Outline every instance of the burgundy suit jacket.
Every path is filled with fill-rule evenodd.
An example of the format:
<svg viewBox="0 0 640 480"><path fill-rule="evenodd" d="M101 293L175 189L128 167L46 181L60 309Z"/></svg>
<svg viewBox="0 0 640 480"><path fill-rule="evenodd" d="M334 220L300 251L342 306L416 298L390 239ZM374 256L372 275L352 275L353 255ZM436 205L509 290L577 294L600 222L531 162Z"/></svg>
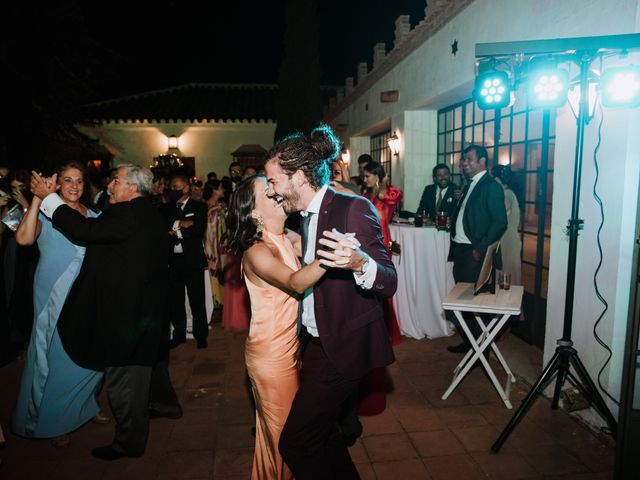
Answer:
<svg viewBox="0 0 640 480"><path fill-rule="evenodd" d="M361 378L371 369L388 365L395 360L385 322L382 303L384 298L394 294L397 287L397 274L384 245L381 227L375 207L364 197L342 194L329 188L324 196L318 218L316 248L321 247L318 241L323 231L335 228L342 233L354 232L362 248L377 264L377 273L372 290L364 290L356 284L352 272L338 269L330 269L314 287L315 318L322 346L328 358L346 378Z"/></svg>

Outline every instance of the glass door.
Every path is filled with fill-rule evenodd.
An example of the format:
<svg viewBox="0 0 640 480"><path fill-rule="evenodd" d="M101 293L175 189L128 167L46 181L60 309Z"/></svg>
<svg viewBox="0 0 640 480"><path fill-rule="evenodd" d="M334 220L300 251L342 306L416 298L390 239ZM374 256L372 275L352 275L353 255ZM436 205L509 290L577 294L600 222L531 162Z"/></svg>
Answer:
<svg viewBox="0 0 640 480"><path fill-rule="evenodd" d="M522 283L525 290L522 319L513 328L514 333L529 343L543 348L546 319L546 306L549 264L551 217L551 205L553 190L553 175L555 131L555 112L530 109L526 104L526 95L517 95L515 105L499 110L480 110L472 99L448 107L438 112L438 162L450 165L455 183L462 185L463 180L459 170L459 160L465 147L473 143L485 146L489 154L490 167L497 164L509 166L513 174L512 188L518 200L521 214L518 229L522 242Z"/></svg>

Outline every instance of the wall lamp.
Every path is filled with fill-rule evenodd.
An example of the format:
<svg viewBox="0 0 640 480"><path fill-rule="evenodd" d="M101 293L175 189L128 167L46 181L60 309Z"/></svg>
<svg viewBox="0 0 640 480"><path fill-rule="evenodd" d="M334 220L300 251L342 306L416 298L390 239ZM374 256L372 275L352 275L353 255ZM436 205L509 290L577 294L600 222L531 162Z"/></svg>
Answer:
<svg viewBox="0 0 640 480"><path fill-rule="evenodd" d="M168 149L171 150L177 150L179 147L178 137L175 135L171 135L167 137L168 145Z"/></svg>
<svg viewBox="0 0 640 480"><path fill-rule="evenodd" d="M394 156L398 156L400 151L400 139L395 132L388 138L387 142L391 152Z"/></svg>

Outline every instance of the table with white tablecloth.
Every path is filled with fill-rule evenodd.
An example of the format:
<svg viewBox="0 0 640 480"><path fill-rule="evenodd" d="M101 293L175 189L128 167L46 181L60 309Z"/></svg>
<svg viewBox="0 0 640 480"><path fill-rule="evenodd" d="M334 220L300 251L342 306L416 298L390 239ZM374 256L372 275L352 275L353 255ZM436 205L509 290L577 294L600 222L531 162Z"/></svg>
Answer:
<svg viewBox="0 0 640 480"><path fill-rule="evenodd" d="M452 263L447 261L450 243L450 232L440 231L431 226L421 227L405 224L390 224L391 239L401 244L401 255L392 254L392 259L398 274L398 287L394 299L394 307L403 336L419 339L426 337L435 338L452 335L453 326L445 318L442 301L455 285L452 272Z"/></svg>

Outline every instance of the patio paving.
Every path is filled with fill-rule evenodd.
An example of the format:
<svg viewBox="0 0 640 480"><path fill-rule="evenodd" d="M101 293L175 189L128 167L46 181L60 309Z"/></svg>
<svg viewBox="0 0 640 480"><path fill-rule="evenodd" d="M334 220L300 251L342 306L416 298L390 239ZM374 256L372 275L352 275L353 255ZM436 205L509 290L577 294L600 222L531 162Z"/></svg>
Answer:
<svg viewBox="0 0 640 480"><path fill-rule="evenodd" d="M512 414L504 405L481 369L474 369L445 402L440 398L451 380L451 372L461 357L446 352L446 346L457 341L445 338L434 340L405 340L396 349L397 362L387 368L394 388L388 397L388 407L382 415L362 418L365 433L351 449L351 454L363 479L396 480L425 479L443 480L502 479L558 479L603 480L612 478L614 452L611 440L596 434L561 410L552 411L548 399L539 398L497 455L489 449ZM71 434L71 442L68 448L54 448L48 440L29 440L14 436L8 430L10 412L16 397L22 362L18 360L0 370L0 420L6 436L6 448L0 451L0 480L41 479L161 480L178 479L249 479L254 438L250 435L254 417L243 359L244 334L224 332L217 323L211 332L208 350L196 350L193 340L172 351L171 375L185 414L180 420L152 419L147 450L145 457L107 462L94 459L90 454L91 448L109 443L113 433L113 422L103 425L89 423ZM499 345L515 373L540 371L540 353L509 334ZM510 392L515 409L530 387L520 376ZM501 382L505 376L496 363L491 362ZM107 405L103 394L101 404Z"/></svg>

